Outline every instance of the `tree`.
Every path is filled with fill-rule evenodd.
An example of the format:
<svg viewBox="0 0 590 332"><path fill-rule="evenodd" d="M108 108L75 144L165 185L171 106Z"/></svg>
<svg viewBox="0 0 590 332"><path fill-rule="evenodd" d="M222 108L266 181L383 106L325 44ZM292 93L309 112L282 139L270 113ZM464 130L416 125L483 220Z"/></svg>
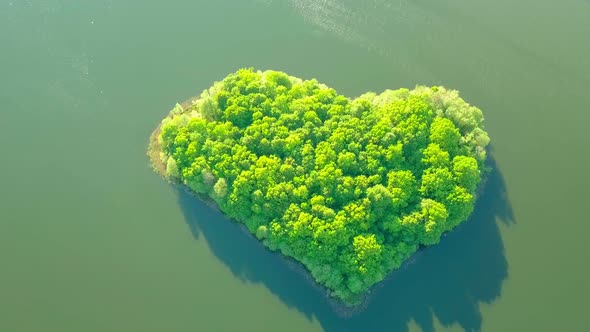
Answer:
<svg viewBox="0 0 590 332"><path fill-rule="evenodd" d="M379 219L385 216L390 212L394 210L394 196L384 185L379 184L372 187L367 190L367 198L369 199L371 208L371 212L375 219Z"/></svg>
<svg viewBox="0 0 590 332"><path fill-rule="evenodd" d="M392 193L394 206L398 209L406 207L413 202L414 202L418 193L417 186L417 182L412 172L407 170L394 171L389 172L387 176L387 186L390 192Z"/></svg>
<svg viewBox="0 0 590 332"><path fill-rule="evenodd" d="M378 243L375 235L373 233L368 235L359 235L353 238L353 246L355 254L356 263L361 274L377 274L381 263L382 246Z"/></svg>
<svg viewBox="0 0 590 332"><path fill-rule="evenodd" d="M226 180L223 178L219 178L213 187L213 198L215 198L218 202L224 200L225 196L227 195L228 187Z"/></svg>
<svg viewBox="0 0 590 332"><path fill-rule="evenodd" d="M436 168L430 168L426 169L422 176L421 183L420 191L424 197L432 198L436 200L443 199L450 193L453 188L455 184L454 180L453 175L448 168L442 168L438 167Z"/></svg>
<svg viewBox="0 0 590 332"><path fill-rule="evenodd" d="M430 141L436 144L443 150L449 152L449 154L454 156L458 152L459 142L460 137L461 139L461 134L452 121L446 118L442 117L438 117L434 119L434 120L430 128Z"/></svg>
<svg viewBox="0 0 590 332"><path fill-rule="evenodd" d="M173 157L168 157L166 168L166 170L167 176L168 176L175 179L179 178L179 171L176 162Z"/></svg>
<svg viewBox="0 0 590 332"><path fill-rule="evenodd" d="M451 229L446 223L448 215L446 208L442 203L429 199L424 199L421 203L422 212L421 213L424 217L424 229L419 242L425 245L433 245L438 243L443 232Z"/></svg>
<svg viewBox="0 0 590 332"><path fill-rule="evenodd" d="M476 159L472 157L464 156L456 156L453 160L453 173L458 184L469 190L467 191L473 192L476 188L480 180L480 172L478 168L478 164Z"/></svg>
<svg viewBox="0 0 590 332"><path fill-rule="evenodd" d="M423 155L422 162L426 168L434 167L435 168L441 167L442 168L448 167L450 163L450 159L449 152L444 150L436 143L430 143L427 148L423 151Z"/></svg>

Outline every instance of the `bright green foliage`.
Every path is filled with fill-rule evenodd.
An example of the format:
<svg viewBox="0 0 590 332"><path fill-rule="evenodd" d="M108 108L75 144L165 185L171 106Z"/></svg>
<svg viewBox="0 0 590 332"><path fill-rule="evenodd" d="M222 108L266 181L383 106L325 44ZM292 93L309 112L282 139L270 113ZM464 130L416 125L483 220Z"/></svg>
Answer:
<svg viewBox="0 0 590 332"><path fill-rule="evenodd" d="M472 210L485 159L485 147L490 141L482 126L483 117L481 111L462 100L456 92L441 87L389 90L381 94L368 93L352 101L314 80L301 80L276 71L258 72L244 68L217 83L185 110L179 104L163 122L159 134L159 146L167 177L182 182L196 192L210 196L228 216L243 224L272 250L277 250L302 262L318 282L331 289L332 295L351 305L359 300L363 292L401 264L420 247L438 243L442 235L466 219Z"/></svg>
<svg viewBox="0 0 590 332"><path fill-rule="evenodd" d="M174 158L172 157L168 157L166 167L166 172L169 176L174 177L176 178L180 176L177 164Z"/></svg>

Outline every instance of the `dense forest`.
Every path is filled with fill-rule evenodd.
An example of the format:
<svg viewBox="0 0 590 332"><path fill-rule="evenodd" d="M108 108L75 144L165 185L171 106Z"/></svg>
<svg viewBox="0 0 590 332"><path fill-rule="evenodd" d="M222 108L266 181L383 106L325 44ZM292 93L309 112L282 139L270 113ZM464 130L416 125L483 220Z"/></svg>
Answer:
<svg viewBox="0 0 590 332"><path fill-rule="evenodd" d="M177 105L162 122L150 146L153 162L168 179L185 184L197 193L210 196L231 219L243 224L271 250L277 250L301 262L319 283L327 287L332 295L347 304L358 303L367 289L398 267L421 247L438 243L442 235L467 219L472 211L477 187L482 177L489 138L482 125L482 112L459 97L458 92L440 87L388 90L380 94L368 93L351 100L315 80L302 80L277 71L257 72L251 69L242 69L216 83L188 105Z"/></svg>

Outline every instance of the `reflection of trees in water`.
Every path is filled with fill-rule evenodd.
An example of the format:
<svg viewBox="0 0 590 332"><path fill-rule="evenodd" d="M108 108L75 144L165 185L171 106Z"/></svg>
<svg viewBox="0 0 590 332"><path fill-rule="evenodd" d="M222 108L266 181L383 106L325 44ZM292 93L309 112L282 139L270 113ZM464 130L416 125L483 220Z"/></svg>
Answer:
<svg viewBox="0 0 590 332"><path fill-rule="evenodd" d="M439 245L423 250L412 264L396 272L379 286L365 311L350 318L342 318L333 311L323 293L286 265L279 255L270 252L253 238L244 234L239 226L229 221L218 211L208 206L183 190L178 189L178 199L195 239L203 236L216 256L227 265L235 276L247 282L262 283L285 303L303 313L309 318L316 318L327 332L364 331L407 331L409 322L413 320L425 331L433 331L433 315L444 325L458 324L467 331L479 330L482 320L478 304L492 302L500 296L502 285L508 274L508 266L505 256L497 219L509 224L514 222L503 179L499 170L491 160L493 168L470 220L446 236Z"/></svg>

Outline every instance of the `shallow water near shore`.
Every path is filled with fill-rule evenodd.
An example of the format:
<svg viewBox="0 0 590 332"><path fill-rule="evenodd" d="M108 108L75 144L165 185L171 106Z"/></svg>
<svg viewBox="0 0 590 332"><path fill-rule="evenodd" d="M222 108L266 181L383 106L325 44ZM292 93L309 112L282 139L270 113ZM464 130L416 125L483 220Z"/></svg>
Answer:
<svg viewBox="0 0 590 332"><path fill-rule="evenodd" d="M4 161L0 167L0 331L87 332L122 331L282 331L286 332L439 331L586 331L585 309L590 292L584 245L590 226L586 221L590 137L587 133L590 77L590 2L581 0L549 1L443 1L329 0L119 1L15 0L0 2L0 102L0 137ZM146 153L148 135L176 103L193 96L236 69L246 67L281 70L298 77L315 78L349 97L390 88L439 85L459 90L465 100L483 109L493 148L490 154L494 168L469 220L377 287L363 312L343 318L326 299L324 293L211 207L162 180L151 170Z"/></svg>

